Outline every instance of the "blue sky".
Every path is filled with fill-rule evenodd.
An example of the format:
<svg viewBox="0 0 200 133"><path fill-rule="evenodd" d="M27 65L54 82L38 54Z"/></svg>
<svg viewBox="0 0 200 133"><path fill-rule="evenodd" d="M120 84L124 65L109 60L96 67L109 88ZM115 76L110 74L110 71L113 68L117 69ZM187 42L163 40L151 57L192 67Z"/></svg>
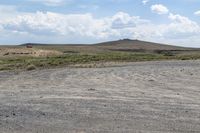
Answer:
<svg viewBox="0 0 200 133"><path fill-rule="evenodd" d="M0 44L18 44L30 42L45 43L93 43L111 40L115 40L124 38L137 39L156 42L167 43L175 45L190 47L200 47L200 0L0 0Z"/></svg>

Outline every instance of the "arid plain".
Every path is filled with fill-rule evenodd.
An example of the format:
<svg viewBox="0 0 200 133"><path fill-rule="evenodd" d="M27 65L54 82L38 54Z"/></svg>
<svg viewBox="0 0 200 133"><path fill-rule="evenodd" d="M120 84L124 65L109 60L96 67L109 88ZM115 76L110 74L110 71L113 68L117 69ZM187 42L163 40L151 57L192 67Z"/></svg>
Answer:
<svg viewBox="0 0 200 133"><path fill-rule="evenodd" d="M144 133L142 132L155 133L159 132L166 133L186 133L191 132L196 133L200 132L200 60L194 61L161 61L151 62L125 63L114 67L98 68L62 68L43 70L26 71L18 73L14 72L0 72L0 131L6 133L67 133L65 132L76 133L111 132L116 133L129 132Z"/></svg>
<svg viewBox="0 0 200 133"><path fill-rule="evenodd" d="M179 47L135 40L125 39L121 40L90 45L60 45L28 44L17 46L0 46L0 132L5 133L105 133L120 133L124 132L137 133L177 133L200 132L200 49Z"/></svg>

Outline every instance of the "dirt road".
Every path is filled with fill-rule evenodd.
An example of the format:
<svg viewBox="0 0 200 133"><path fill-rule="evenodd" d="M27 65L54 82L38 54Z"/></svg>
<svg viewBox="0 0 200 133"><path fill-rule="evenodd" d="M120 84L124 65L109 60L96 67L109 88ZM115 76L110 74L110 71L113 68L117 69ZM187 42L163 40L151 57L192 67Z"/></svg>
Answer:
<svg viewBox="0 0 200 133"><path fill-rule="evenodd" d="M3 133L123 133L173 133L200 133L200 61L167 61L165 62L154 62L132 63L119 67L97 68L70 68L24 72L18 74L10 72L0 72L0 132Z"/></svg>

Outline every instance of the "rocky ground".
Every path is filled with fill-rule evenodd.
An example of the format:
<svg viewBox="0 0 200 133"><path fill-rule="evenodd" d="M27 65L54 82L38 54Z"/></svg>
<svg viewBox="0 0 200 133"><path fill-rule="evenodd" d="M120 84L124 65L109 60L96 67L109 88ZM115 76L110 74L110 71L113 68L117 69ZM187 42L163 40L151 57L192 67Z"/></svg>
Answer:
<svg viewBox="0 0 200 133"><path fill-rule="evenodd" d="M33 71L16 73L12 72L0 72L0 132L3 133L89 133L123 133L172 133L184 133L193 132L200 133L200 61L163 61L161 62L153 62L131 63L122 66L102 68L69 68Z"/></svg>

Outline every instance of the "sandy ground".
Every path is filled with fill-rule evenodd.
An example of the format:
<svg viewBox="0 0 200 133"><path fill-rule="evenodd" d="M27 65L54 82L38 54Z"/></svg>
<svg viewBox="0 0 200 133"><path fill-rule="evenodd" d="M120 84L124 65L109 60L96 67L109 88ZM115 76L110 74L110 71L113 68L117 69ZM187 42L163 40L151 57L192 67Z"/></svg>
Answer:
<svg viewBox="0 0 200 133"><path fill-rule="evenodd" d="M166 62L154 62L132 63L119 67L97 68L70 68L24 72L18 74L9 72L0 72L0 132L3 133L161 133L200 133L200 61L168 61Z"/></svg>

